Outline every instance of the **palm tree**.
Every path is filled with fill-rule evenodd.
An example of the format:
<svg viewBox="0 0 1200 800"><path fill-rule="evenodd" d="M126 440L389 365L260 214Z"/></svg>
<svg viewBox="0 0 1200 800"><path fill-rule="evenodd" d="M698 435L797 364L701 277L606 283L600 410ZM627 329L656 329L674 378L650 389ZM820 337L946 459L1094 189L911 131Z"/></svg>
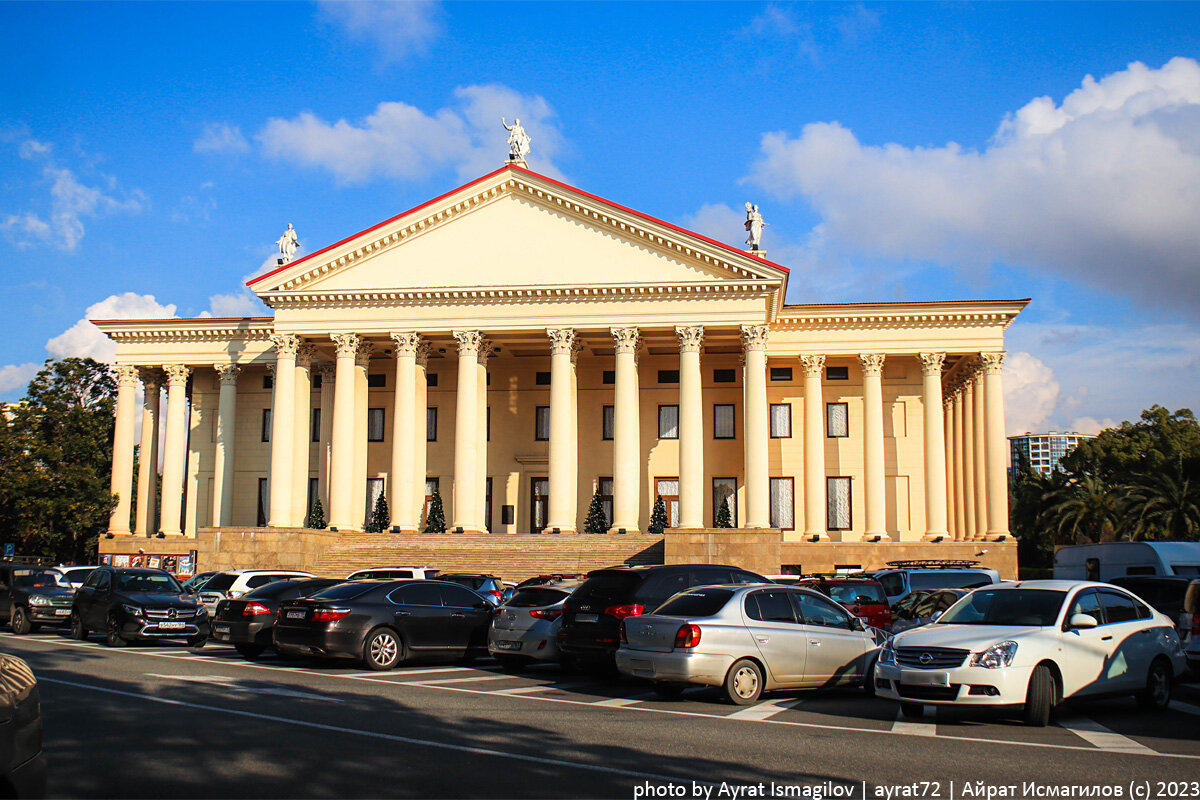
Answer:
<svg viewBox="0 0 1200 800"><path fill-rule="evenodd" d="M1140 476L1129 486L1125 502L1125 513L1131 521L1130 539L1170 538L1175 539L1193 539L1200 536L1200 485L1193 476L1185 474L1177 461L1173 467Z"/></svg>
<svg viewBox="0 0 1200 800"><path fill-rule="evenodd" d="M1123 526L1122 494L1119 488L1111 487L1095 476L1085 476L1079 479L1070 481L1046 494L1046 506L1039 518L1040 523L1053 528L1055 544L1073 544L1079 542L1113 541Z"/></svg>

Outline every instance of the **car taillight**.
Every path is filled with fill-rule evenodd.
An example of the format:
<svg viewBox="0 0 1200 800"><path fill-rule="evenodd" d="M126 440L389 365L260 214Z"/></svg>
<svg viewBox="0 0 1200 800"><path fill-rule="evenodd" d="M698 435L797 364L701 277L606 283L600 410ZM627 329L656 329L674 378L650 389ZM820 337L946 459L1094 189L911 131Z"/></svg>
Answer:
<svg viewBox="0 0 1200 800"><path fill-rule="evenodd" d="M678 630L675 639L674 648L690 648L695 647L700 643L701 637L701 630L698 625L690 624L682 624Z"/></svg>
<svg viewBox="0 0 1200 800"><path fill-rule="evenodd" d="M345 608L319 608L313 611L311 618L312 621L335 621L343 619L351 613L351 609Z"/></svg>
<svg viewBox="0 0 1200 800"><path fill-rule="evenodd" d="M534 618L552 621L560 617L563 612L561 609L533 609L528 612Z"/></svg>
<svg viewBox="0 0 1200 800"><path fill-rule="evenodd" d="M497 590L491 590L486 593L495 598L496 601L500 601L502 598L502 592Z"/></svg>
<svg viewBox="0 0 1200 800"><path fill-rule="evenodd" d="M619 627L619 640L621 644L628 644L626 629L624 620L622 620Z"/></svg>
<svg viewBox="0 0 1200 800"><path fill-rule="evenodd" d="M618 619L623 619L630 616L636 616L644 614L644 605L638 604L627 604L607 607L603 613Z"/></svg>
<svg viewBox="0 0 1200 800"><path fill-rule="evenodd" d="M246 605L242 612L244 616L253 616L271 614L271 610L259 603L255 602L251 602Z"/></svg>

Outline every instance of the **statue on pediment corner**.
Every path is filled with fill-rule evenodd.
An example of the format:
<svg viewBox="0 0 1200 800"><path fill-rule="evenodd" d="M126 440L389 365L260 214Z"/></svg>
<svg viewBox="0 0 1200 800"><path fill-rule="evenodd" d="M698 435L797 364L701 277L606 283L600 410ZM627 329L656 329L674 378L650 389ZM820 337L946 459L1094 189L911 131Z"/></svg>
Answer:
<svg viewBox="0 0 1200 800"><path fill-rule="evenodd" d="M298 239L292 223L288 223L286 231L276 242L281 256L279 260L279 264L285 264L291 262L298 245Z"/></svg>
<svg viewBox="0 0 1200 800"><path fill-rule="evenodd" d="M749 233L746 243L751 250L759 250L764 227L768 225L764 220L758 206L748 202L745 205L747 217L745 224L745 228Z"/></svg>

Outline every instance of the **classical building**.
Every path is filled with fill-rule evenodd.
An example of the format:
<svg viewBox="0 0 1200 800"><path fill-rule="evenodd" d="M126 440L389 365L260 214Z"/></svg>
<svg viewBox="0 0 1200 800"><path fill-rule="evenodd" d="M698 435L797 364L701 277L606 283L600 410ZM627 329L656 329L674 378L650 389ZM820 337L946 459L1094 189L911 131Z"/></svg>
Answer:
<svg viewBox="0 0 1200 800"><path fill-rule="evenodd" d="M1027 459L1031 468L1045 476L1049 476L1064 456L1076 448L1081 441L1095 437L1093 435L1070 432L1051 432L1037 434L1028 432L1022 435L1008 437L1011 451L1010 469L1017 470L1021 456Z"/></svg>
<svg viewBox="0 0 1200 800"><path fill-rule="evenodd" d="M386 496L395 532L421 532L434 492L443 499L448 530L490 534L579 533L594 493L601 495L611 535L645 533L656 497L663 497L673 530L710 530L726 501L735 529L771 531L784 543L996 542L1008 538L1006 471L1008 464L1001 381L1005 331L1027 300L787 305L788 271L757 250L739 250L511 164L460 188L261 276L249 284L274 317L94 321L117 345L118 398L112 488L119 499L102 552L131 552L127 536L188 537L207 530L300 529L318 497L338 536L361 536L377 496ZM143 384L140 470L134 475L135 390ZM165 424L162 454L153 446Z"/></svg>

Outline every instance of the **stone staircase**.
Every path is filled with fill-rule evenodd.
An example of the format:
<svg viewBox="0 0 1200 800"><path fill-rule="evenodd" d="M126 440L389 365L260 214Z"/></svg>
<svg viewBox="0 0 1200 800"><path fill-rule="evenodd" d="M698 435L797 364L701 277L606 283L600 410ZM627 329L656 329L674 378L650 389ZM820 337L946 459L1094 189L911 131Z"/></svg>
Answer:
<svg viewBox="0 0 1200 800"><path fill-rule="evenodd" d="M438 568L445 572L487 573L515 582L539 574L578 573L613 565L662 564L664 559L664 541L662 535L644 534L623 535L485 534L387 534L346 534L320 553L311 569L315 574L334 577L347 575L356 570L374 566L425 566Z"/></svg>

